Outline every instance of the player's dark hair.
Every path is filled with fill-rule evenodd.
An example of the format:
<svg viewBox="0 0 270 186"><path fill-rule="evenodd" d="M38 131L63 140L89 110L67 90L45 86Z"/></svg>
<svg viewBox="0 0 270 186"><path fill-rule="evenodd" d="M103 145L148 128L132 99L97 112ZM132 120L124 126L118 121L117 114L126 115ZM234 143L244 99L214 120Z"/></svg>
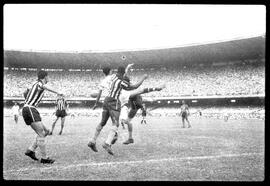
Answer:
<svg viewBox="0 0 270 186"><path fill-rule="evenodd" d="M103 70L103 72L106 76L110 73L111 69L112 68L106 67L104 67Z"/></svg>
<svg viewBox="0 0 270 186"><path fill-rule="evenodd" d="M45 78L48 74L46 71L42 70L41 69L38 73L38 79L40 80Z"/></svg>
<svg viewBox="0 0 270 186"><path fill-rule="evenodd" d="M119 66L118 69L117 74L122 75L126 74L125 73L125 67L121 66Z"/></svg>

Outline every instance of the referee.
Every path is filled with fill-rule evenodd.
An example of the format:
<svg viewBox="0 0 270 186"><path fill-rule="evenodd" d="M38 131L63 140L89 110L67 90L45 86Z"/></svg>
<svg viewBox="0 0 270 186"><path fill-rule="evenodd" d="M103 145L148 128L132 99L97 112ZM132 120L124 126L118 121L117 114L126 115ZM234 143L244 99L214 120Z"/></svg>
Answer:
<svg viewBox="0 0 270 186"><path fill-rule="evenodd" d="M63 131L65 120L66 115L67 117L67 112L66 112L68 108L68 105L64 97L65 96L59 96L56 101L56 113L55 111L56 118L52 125L52 128L50 133L48 134L51 135L53 134L53 131L55 127L55 125L59 118L61 118L61 129L59 133L59 135L61 135Z"/></svg>

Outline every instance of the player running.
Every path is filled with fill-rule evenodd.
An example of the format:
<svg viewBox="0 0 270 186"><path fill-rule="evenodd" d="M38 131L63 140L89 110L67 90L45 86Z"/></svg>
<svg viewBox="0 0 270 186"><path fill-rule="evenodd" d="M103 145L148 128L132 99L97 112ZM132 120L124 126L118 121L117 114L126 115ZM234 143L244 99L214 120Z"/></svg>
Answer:
<svg viewBox="0 0 270 186"><path fill-rule="evenodd" d="M121 106L120 121L124 123L125 124L127 124L128 128L129 137L128 138L123 144L127 144L134 143L134 138L133 140L132 133L133 129L131 121L137 113L138 109L143 108L142 99L140 95L143 94L155 91L159 91L166 87L163 84L161 87L153 88L145 88L143 89L130 91L122 90L121 94L119 98L120 102L121 102ZM125 77L126 81L130 81L128 77Z"/></svg>
<svg viewBox="0 0 270 186"><path fill-rule="evenodd" d="M30 125L33 130L37 133L37 136L35 140L31 146L29 147L25 153L26 156L28 156L33 159L38 161L39 160L35 155L35 151L38 147L40 148L41 156L40 162L46 164L50 164L54 163L55 160L48 157L46 151L46 142L45 138L49 133L49 131L42 122L41 117L37 109L37 107L43 97L45 89L51 92L56 94L61 95L61 94L45 86L45 85L48 81L48 75L46 71L40 70L37 75L38 79L32 86L28 91L24 105L22 110L22 114L26 125Z"/></svg>
<svg viewBox="0 0 270 186"><path fill-rule="evenodd" d="M61 118L61 129L59 133L59 135L61 135L63 131L65 120L65 119L67 115L68 106L69 106L67 102L64 97L65 96L59 96L56 101L56 113L55 111L56 118L52 125L52 128L50 133L48 134L51 135L52 135L57 121L58 121L59 118Z"/></svg>
<svg viewBox="0 0 270 186"><path fill-rule="evenodd" d="M183 124L182 128L185 128L185 120L186 120L188 124L188 128L192 127L191 126L190 123L188 119L188 117L190 114L189 109L187 103L186 105L184 99L182 102L181 108L181 112L180 114L182 118L182 124Z"/></svg>

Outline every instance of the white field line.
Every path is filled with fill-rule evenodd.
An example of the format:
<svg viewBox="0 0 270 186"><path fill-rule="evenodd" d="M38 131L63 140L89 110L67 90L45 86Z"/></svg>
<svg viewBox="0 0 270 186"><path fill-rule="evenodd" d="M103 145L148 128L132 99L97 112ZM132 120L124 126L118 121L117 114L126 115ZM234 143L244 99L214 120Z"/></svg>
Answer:
<svg viewBox="0 0 270 186"><path fill-rule="evenodd" d="M102 162L96 163L90 162L92 163L83 163L75 164L64 166L53 166L53 165L49 167L39 167L31 168L31 167L14 170L9 170L3 171L5 174L14 172L18 172L31 171L35 170L40 171L50 170L53 169L58 171L61 170L74 168L81 167L106 166L122 165L124 164L128 165L133 164L149 163L164 162L178 161L189 160L201 160L208 159L227 158L234 157L253 156L260 156L265 154L263 153L243 153L241 154L228 154L218 155L202 156L182 157L174 158L154 159L144 160L130 161L110 162Z"/></svg>

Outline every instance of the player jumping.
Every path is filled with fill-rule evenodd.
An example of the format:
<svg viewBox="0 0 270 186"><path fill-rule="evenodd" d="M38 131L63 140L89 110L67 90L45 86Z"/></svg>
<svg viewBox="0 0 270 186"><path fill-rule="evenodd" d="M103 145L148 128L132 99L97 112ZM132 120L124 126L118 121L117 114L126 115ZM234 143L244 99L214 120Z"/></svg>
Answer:
<svg viewBox="0 0 270 186"><path fill-rule="evenodd" d="M134 143L134 140L132 136L132 131L133 129L131 121L132 119L136 114L139 108L143 108L142 103L142 99L140 95L143 94L155 91L159 91L166 87L163 84L161 87L153 88L146 88L138 90L129 91L123 90L122 91L120 96L119 99L121 103L121 108L120 121L128 125L128 129L129 137L123 144L127 144ZM128 77L125 77L126 81L130 81ZM129 109L130 107L130 111Z"/></svg>

